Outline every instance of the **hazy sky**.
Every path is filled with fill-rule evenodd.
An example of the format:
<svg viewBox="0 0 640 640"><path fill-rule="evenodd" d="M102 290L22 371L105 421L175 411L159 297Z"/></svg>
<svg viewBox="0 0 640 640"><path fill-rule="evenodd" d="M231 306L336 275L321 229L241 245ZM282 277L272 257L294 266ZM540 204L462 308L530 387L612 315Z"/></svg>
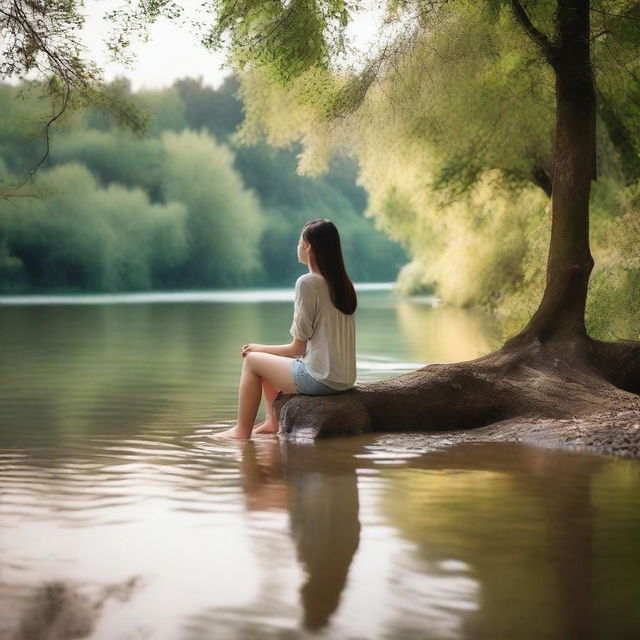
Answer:
<svg viewBox="0 0 640 640"><path fill-rule="evenodd" d="M120 75L125 75L131 79L134 92L142 87L157 88L171 85L176 78L187 76L202 76L204 83L217 88L229 71L224 66L224 56L220 53L214 53L206 49L199 43L198 35L189 26L181 27L177 22L161 19L149 29L149 42L139 42L131 46L131 51L135 53L135 64L131 68L109 62L104 40L112 24L102 19L105 12L124 5L122 0L85 0L84 12L87 17L83 34L90 58L104 69L106 81ZM370 10L357 17L349 29L350 39L362 50L375 40L381 9L379 0L370 0ZM197 17L197 9L203 0L183 0L181 4L189 16Z"/></svg>

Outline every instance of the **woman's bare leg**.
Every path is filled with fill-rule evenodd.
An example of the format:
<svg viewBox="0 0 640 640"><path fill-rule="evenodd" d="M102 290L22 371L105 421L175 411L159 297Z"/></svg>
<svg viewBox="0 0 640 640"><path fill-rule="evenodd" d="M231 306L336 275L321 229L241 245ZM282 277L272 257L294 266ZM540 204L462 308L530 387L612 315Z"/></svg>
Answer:
<svg viewBox="0 0 640 640"><path fill-rule="evenodd" d="M264 397L264 406L266 415L264 421L255 427L253 429L253 433L278 433L278 422L273 414L273 402L281 391L275 388L266 378L262 378L262 393Z"/></svg>
<svg viewBox="0 0 640 640"><path fill-rule="evenodd" d="M253 425L259 407L262 390L262 379L266 379L270 383L272 388L279 389L287 393L292 393L296 391L295 384L290 370L291 358L259 352L250 352L245 356L239 386L238 415L237 425L214 436L219 437L250 438ZM272 406L274 395L269 406Z"/></svg>
<svg viewBox="0 0 640 640"><path fill-rule="evenodd" d="M263 395L265 400L265 411L266 415L264 421L253 428L253 433L257 434L262 433L277 433L279 425L273 413L272 405L279 392L280 391L265 378L261 378Z"/></svg>

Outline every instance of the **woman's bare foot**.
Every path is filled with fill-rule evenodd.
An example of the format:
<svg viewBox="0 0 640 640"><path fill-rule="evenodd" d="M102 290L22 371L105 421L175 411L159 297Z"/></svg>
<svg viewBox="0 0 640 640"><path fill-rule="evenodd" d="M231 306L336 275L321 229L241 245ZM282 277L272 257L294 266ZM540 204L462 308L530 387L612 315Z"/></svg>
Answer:
<svg viewBox="0 0 640 640"><path fill-rule="evenodd" d="M273 434L278 432L279 428L279 425L274 415L273 414L269 414L266 420L261 423L255 427L252 432L254 434L264 434L269 433Z"/></svg>
<svg viewBox="0 0 640 640"><path fill-rule="evenodd" d="M257 429L265 425L268 421L268 419L266 419L261 422L253 426L252 431L252 433L255 433Z"/></svg>
<svg viewBox="0 0 640 640"><path fill-rule="evenodd" d="M224 431L208 435L209 438L227 438L246 439L250 438L251 434L244 435L240 434L236 425L233 427Z"/></svg>

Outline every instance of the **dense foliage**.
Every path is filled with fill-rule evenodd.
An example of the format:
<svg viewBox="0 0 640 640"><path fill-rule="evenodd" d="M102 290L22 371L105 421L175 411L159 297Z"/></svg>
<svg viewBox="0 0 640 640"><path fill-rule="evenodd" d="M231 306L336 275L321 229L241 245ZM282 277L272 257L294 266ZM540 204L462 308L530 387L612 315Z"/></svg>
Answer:
<svg viewBox="0 0 640 640"><path fill-rule="evenodd" d="M320 58L283 82L278 71L294 53L273 42L279 54L268 64L244 64L241 78L247 116L241 131L248 140L264 136L274 146L303 141L300 171L317 174L325 170L333 152L346 148L355 150L360 170L359 181L369 193L368 212L392 238L401 242L413 258L400 274L399 287L406 293L435 288L445 302L457 305L483 305L500 313L508 336L533 313L544 289L548 246L555 118L555 89L552 69L518 23L509 2L490 1L479 3L460 0L448 3L388 2L387 24L395 28L386 41L382 32L378 49L356 69L341 72ZM640 314L636 303L640 280L638 267L640 184L640 7L637 3L592 2L592 54L598 92L598 180L592 188L591 243L596 264L590 287L586 321L591 335L608 338L637 336ZM552 33L554 3L523 3L542 32ZM251 15L253 35L261 47L259 20Z"/></svg>
<svg viewBox="0 0 640 640"><path fill-rule="evenodd" d="M131 92L126 81L116 80L117 90L152 115L146 137L119 128L109 114L92 107L65 115L64 126L53 130L50 154L35 177L35 197L0 201L0 288L6 292L49 291L113 291L223 287L247 285L289 285L302 267L297 263L296 246L302 224L311 217L326 216L334 220L341 231L348 268L355 281L393 280L405 258L404 252L381 233L362 215L367 203L365 191L355 185L356 166L346 158L335 162L333 170L321 179L296 175L295 150L272 151L264 144L243 147L232 136L242 117L242 104L235 95L238 82L231 77L218 91L202 85L202 80L182 79L166 90ZM0 131L0 178L4 184L16 181L36 163L42 151L42 140L24 140L37 120L39 104L36 98L16 100L20 88L0 84L0 107L6 115Z"/></svg>

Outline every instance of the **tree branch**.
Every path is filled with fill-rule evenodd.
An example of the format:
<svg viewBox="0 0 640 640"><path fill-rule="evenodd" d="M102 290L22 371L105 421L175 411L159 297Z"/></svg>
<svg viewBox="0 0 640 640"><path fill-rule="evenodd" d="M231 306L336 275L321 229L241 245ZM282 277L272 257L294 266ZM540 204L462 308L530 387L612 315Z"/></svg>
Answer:
<svg viewBox="0 0 640 640"><path fill-rule="evenodd" d="M531 177L534 183L544 191L546 195L550 198L552 195L552 179L542 166L536 164L532 169L531 173Z"/></svg>
<svg viewBox="0 0 640 640"><path fill-rule="evenodd" d="M518 21L529 36L539 48L548 62L553 66L557 47L548 37L534 26L526 12L518 0L510 0L511 7Z"/></svg>

